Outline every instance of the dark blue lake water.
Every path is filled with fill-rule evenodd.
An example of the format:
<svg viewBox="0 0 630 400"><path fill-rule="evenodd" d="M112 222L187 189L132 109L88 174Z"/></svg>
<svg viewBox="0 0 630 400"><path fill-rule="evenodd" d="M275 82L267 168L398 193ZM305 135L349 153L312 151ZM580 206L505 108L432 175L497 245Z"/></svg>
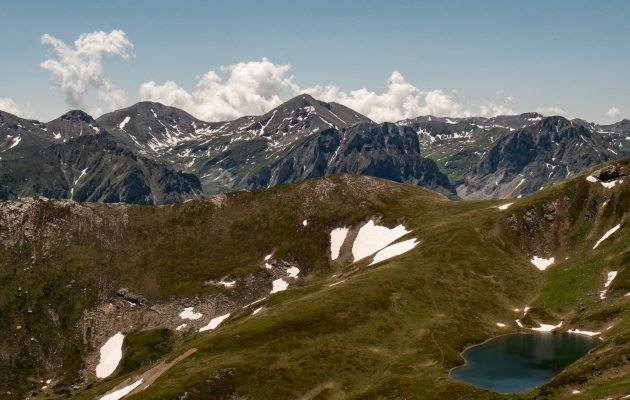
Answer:
<svg viewBox="0 0 630 400"><path fill-rule="evenodd" d="M599 339L577 334L561 333L538 333L534 334L516 334L499 337L491 340L481 345L467 349L462 353L467 365L454 370L450 374L451 378L466 381L479 387L502 393L521 393L546 383L571 364L588 353L587 352L601 343Z"/></svg>

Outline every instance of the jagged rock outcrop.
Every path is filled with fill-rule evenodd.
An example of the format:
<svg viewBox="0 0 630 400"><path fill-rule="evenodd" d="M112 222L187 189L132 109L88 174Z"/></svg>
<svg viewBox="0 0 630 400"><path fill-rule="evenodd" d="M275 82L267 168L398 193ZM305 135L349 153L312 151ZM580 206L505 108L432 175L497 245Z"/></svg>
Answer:
<svg viewBox="0 0 630 400"><path fill-rule="evenodd" d="M152 160L141 157L119 147L100 135L92 135L73 139L63 144L57 144L29 157L8 161L0 161L0 199L6 200L37 195L57 199L68 199L84 202L127 203L151 205L176 203L201 197L201 186L197 177L191 174L176 173Z"/></svg>
<svg viewBox="0 0 630 400"><path fill-rule="evenodd" d="M262 168L248 179L248 188L256 188L274 186L279 184L296 182L306 179L339 173L348 173L372 176L425 187L451 197L456 197L454 189L445 174L441 173L433 160L421 157L418 137L414 130L407 127L398 127L392 123L370 124L357 124L349 128L340 130L333 128L327 129L309 138L284 157L273 164Z"/></svg>

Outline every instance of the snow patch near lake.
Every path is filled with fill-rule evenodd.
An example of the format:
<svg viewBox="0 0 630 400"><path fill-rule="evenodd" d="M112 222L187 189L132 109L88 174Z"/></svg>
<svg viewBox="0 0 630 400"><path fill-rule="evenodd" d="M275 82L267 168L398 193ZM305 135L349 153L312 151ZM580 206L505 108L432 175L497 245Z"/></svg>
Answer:
<svg viewBox="0 0 630 400"><path fill-rule="evenodd" d="M180 318L184 319L188 319L195 320L200 318L204 315L202 313L198 313L194 312L194 307L187 307L179 314Z"/></svg>
<svg viewBox="0 0 630 400"><path fill-rule="evenodd" d="M334 260L338 258L340 249L346 237L348 232L348 228L339 228L332 230L330 235L331 237L331 259Z"/></svg>
<svg viewBox="0 0 630 400"><path fill-rule="evenodd" d="M113 336L101 347L100 354L100 361L96 368L96 374L97 378L106 378L114 372L122 358L122 348L124 337L122 333L119 332Z"/></svg>
<svg viewBox="0 0 630 400"><path fill-rule="evenodd" d="M595 336L601 334L601 332L585 331L581 331L577 329L570 329L569 328L568 333L572 333L590 336Z"/></svg>
<svg viewBox="0 0 630 400"><path fill-rule="evenodd" d="M509 204L505 204L498 207L499 210L505 210L514 203L507 203Z"/></svg>
<svg viewBox="0 0 630 400"><path fill-rule="evenodd" d="M405 241L391 245L380 251L374 256L374 261L369 265L372 265L380 262L397 256L405 253L413 249L416 245L420 243L417 239L410 239Z"/></svg>
<svg viewBox="0 0 630 400"><path fill-rule="evenodd" d="M554 326L553 325L541 324L541 326L537 328L530 328L533 330L541 332L549 332L553 330L554 329L561 327L561 326L563 322L561 321L558 325Z"/></svg>
<svg viewBox="0 0 630 400"><path fill-rule="evenodd" d="M269 293L271 294L286 290L287 289L289 284L285 281L282 279L277 279L273 281L273 288L271 292Z"/></svg>
<svg viewBox="0 0 630 400"><path fill-rule="evenodd" d="M140 379L140 380L126 387L102 397L101 400L118 400L125 396L143 383L143 379Z"/></svg>
<svg viewBox="0 0 630 400"><path fill-rule="evenodd" d="M517 324L520 328L523 328L523 326L521 322L519 321L521 320L516 319L518 320L515 320Z"/></svg>
<svg viewBox="0 0 630 400"><path fill-rule="evenodd" d="M597 242L593 248L594 249L598 247L600 243L607 239L610 236L614 233L620 228L620 224L617 225L605 233L601 239Z"/></svg>
<svg viewBox="0 0 630 400"><path fill-rule="evenodd" d="M406 230L404 226L400 225L392 229L382 226L376 226L372 220L360 229L352 249L354 261L360 260L383 248L411 231Z"/></svg>
<svg viewBox="0 0 630 400"><path fill-rule="evenodd" d="M553 264L555 260L554 257L552 257L548 259L544 259L540 257L534 256L532 260L530 260L538 269L542 271L546 269L549 266Z"/></svg>
<svg viewBox="0 0 630 400"><path fill-rule="evenodd" d="M200 333L201 332L214 329L219 326L222 322L230 316L230 313L229 313L222 316L216 317L211 320L209 324L199 329Z"/></svg>

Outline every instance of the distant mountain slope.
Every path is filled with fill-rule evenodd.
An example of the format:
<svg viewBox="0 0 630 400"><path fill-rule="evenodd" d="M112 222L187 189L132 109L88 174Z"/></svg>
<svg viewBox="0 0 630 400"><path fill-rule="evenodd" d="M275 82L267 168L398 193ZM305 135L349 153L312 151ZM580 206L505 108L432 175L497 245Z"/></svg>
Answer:
<svg viewBox="0 0 630 400"><path fill-rule="evenodd" d="M26 120L4 111L0 111L0 159L4 160L17 158L36 153L52 144L56 141L50 137L39 126L37 121Z"/></svg>
<svg viewBox="0 0 630 400"><path fill-rule="evenodd" d="M327 129L312 136L274 163L262 168L247 180L248 188L270 187L284 183L293 183L306 179L339 173L348 173L372 176L425 187L456 199L455 190L445 175L441 173L433 160L421 157L417 134L410 128L397 126L391 123L376 124L370 123L363 123L341 130L333 128Z"/></svg>
<svg viewBox="0 0 630 400"><path fill-rule="evenodd" d="M201 187L195 175L175 173L154 161L136 155L115 145L101 135L91 135L73 139L63 144L57 144L28 157L9 161L0 161L0 199L5 200L37 195L49 198L96 202L115 203L119 202L150 205L174 203L201 198Z"/></svg>
<svg viewBox="0 0 630 400"><path fill-rule="evenodd" d="M39 127L45 130L50 136L52 138L56 140L66 141L76 137L95 134L102 133L103 129L99 125L91 116L80 110L73 110L54 120L46 123L39 123Z"/></svg>
<svg viewBox="0 0 630 400"><path fill-rule="evenodd" d="M590 131L561 117L546 117L533 125L510 133L499 139L493 147L486 152L479 163L473 167L466 177L463 187L458 188L458 195L465 199L509 198L532 193L542 188L568 179L597 164L617 158L617 154L608 148L607 144L597 132Z"/></svg>

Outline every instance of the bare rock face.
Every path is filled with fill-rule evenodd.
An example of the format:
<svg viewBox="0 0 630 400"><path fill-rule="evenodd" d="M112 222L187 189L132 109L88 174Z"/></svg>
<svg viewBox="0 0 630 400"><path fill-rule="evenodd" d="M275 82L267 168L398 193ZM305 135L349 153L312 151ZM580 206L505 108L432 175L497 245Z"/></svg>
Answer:
<svg viewBox="0 0 630 400"><path fill-rule="evenodd" d="M602 181L606 181L614 179L616 179L620 176L619 173L617 166L613 165L609 165L592 173L592 176Z"/></svg>

